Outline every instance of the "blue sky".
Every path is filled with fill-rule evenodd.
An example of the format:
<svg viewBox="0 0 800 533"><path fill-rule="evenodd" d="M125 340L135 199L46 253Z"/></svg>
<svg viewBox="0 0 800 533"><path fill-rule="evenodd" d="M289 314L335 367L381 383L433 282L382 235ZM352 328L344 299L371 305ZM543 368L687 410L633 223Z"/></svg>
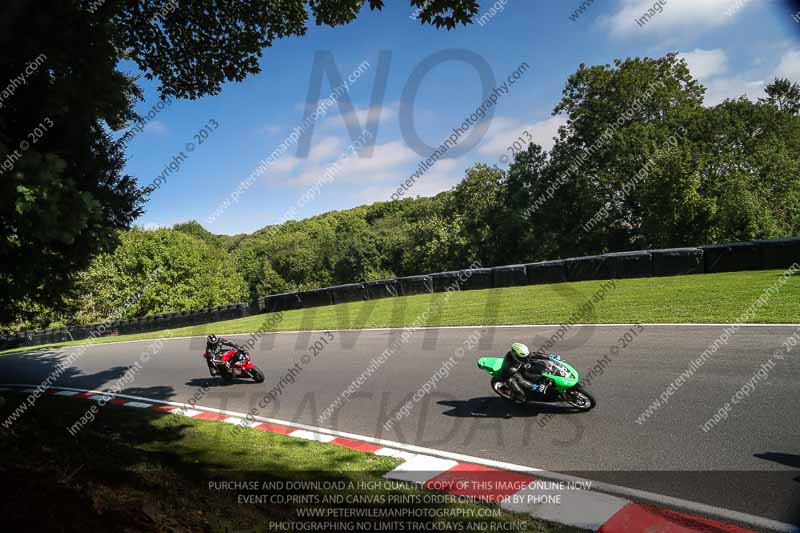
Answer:
<svg viewBox="0 0 800 533"><path fill-rule="evenodd" d="M423 157L410 148L400 129L399 115L407 109L399 103L413 69L432 54L449 49L465 49L482 56L500 84L523 62L531 66L504 96L500 97L482 141L464 155L441 160L416 183L409 195L431 195L450 188L462 178L464 169L479 161L504 166L500 159L506 148L525 131L547 148L562 118L550 115L567 78L581 63L600 64L631 56L660 56L672 50L684 54L695 76L707 86L706 105L744 94L755 100L775 74L800 81L800 26L782 3L766 0L671 0L642 28L635 22L654 2L638 0L597 0L573 22L569 17L581 2L570 0L556 2L509 0L489 21L448 31L420 25L406 1L394 0L381 13L364 10L355 23L335 28L310 27L306 36L282 40L263 53L261 73L240 83L226 83L221 94L192 101L174 101L128 144L126 171L145 185L151 183L181 150L188 157L152 196L138 225L150 228L196 219L214 233L234 234L252 231L284 220L285 213L294 206L296 220L335 209L344 209L389 198L398 185L416 170ZM212 223L208 218L288 136L302 121L316 51L330 50L344 78L366 61L370 65L348 91L356 115L343 115L336 105L315 123L308 157L299 159L294 145L265 171ZM463 62L447 60L421 79L413 111L417 134L429 145L438 145L482 103L482 87L475 68ZM371 157L349 157L331 180L310 196L308 190L352 142L344 122L357 120L364 128L382 49L391 51L388 80ZM144 83L146 99L136 107L144 114L157 102L156 83ZM219 125L200 146L193 137L214 119ZM333 90L327 78L323 78L322 98ZM486 13L493 4L484 0L481 13ZM185 147L189 141L197 145L190 154Z"/></svg>

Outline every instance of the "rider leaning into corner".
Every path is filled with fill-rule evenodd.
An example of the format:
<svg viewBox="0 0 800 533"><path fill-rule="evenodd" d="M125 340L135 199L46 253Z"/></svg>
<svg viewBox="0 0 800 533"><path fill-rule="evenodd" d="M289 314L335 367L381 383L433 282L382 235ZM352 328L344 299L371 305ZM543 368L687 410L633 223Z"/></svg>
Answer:
<svg viewBox="0 0 800 533"><path fill-rule="evenodd" d="M217 364L222 363L229 367L231 363L236 362L241 355L243 348L232 342L212 334L207 336L206 354L205 354L209 372L212 377L218 375ZM223 348L235 349L237 354L227 362L223 362L220 358L223 352Z"/></svg>
<svg viewBox="0 0 800 533"><path fill-rule="evenodd" d="M522 343L514 342L505 356L502 369L501 379L506 382L518 399L523 400L528 397L528 390L544 396L550 384L550 380L542 374L548 371L548 360L561 358L558 354L546 354L542 352L531 353L528 347Z"/></svg>

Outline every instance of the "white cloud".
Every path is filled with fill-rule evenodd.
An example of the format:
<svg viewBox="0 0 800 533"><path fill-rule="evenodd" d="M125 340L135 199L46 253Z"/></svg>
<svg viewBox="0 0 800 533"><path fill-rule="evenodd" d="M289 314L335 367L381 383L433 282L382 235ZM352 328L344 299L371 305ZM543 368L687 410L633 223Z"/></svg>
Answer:
<svg viewBox="0 0 800 533"><path fill-rule="evenodd" d="M361 157L357 155L351 155L348 149L344 148L329 152L330 157L323 160L317 157L302 161L302 169L298 174L287 178L286 182L293 186L306 186L316 183L339 158L346 155L350 155L341 165L335 176L335 181L353 183L374 183L403 174L399 168L419 160L419 156L400 141L392 141L382 144L376 144L370 157Z"/></svg>
<svg viewBox="0 0 800 533"><path fill-rule="evenodd" d="M458 159L441 159L427 172L415 181L414 185L402 198L407 198L419 196L428 197L450 189L458 183L464 176L468 163L463 157ZM383 184L366 187L359 193L359 197L362 202L369 203L391 200L391 196L407 177L403 172L392 176L390 180Z"/></svg>
<svg viewBox="0 0 800 533"><path fill-rule="evenodd" d="M270 171L281 174L288 173L294 170L299 167L303 160L295 157L285 157L280 158L271 165Z"/></svg>
<svg viewBox="0 0 800 533"><path fill-rule="evenodd" d="M663 0L661 5L655 0L622 0L620 9L613 15L604 18L602 23L616 36L628 36L647 31L665 32L675 29L679 30L721 26L730 22L744 10L740 8L749 4L749 0ZM651 9L658 5L662 12L657 12L641 27L637 21Z"/></svg>
<svg viewBox="0 0 800 533"><path fill-rule="evenodd" d="M372 158L363 159L352 157L345 162L335 179L337 183L359 184L363 187L358 193L359 200L363 202L388 201L401 183L416 170L419 163L423 158L399 140L376 145ZM497 116L493 120L483 142L477 149L478 154L499 157L505 152L506 148L527 131L531 134L533 141L548 149L553 145L553 138L559 126L566 122L561 116L551 117L541 121L528 123L509 117ZM441 159L418 180L406 196L432 196L450 189L463 179L466 168L472 165L475 157L468 154L457 158ZM303 169L302 173L289 181L294 185L309 185L316 182L325 171L328 165L314 165Z"/></svg>
<svg viewBox="0 0 800 533"><path fill-rule="evenodd" d="M275 135L281 131L281 128L277 126L264 126L261 130L262 133L270 136Z"/></svg>
<svg viewBox="0 0 800 533"><path fill-rule="evenodd" d="M341 153L342 149L342 141L337 137L329 136L322 139L310 149L309 157L309 161L316 162L327 160Z"/></svg>
<svg viewBox="0 0 800 533"><path fill-rule="evenodd" d="M800 49L796 50L792 50L787 52L783 55L777 68L775 74L778 77L788 78L793 81L800 81Z"/></svg>
<svg viewBox="0 0 800 533"><path fill-rule="evenodd" d="M353 183L373 183L396 177L403 174L402 168L417 161L419 157L416 153L400 141L392 141L387 143L375 145L375 149L370 157L363 158L356 155L352 155L344 161L336 175L335 181ZM320 168L308 170L293 180L293 184L305 185L315 183L319 178L335 160Z"/></svg>
<svg viewBox="0 0 800 533"><path fill-rule="evenodd" d="M287 184L297 186L309 185L316 182L326 171L328 167L348 151L351 141L347 132L331 136L330 130L348 125L365 128L367 124L367 119L371 111L380 111L379 120L384 121L397 115L398 103L385 105L381 108L355 107L352 113L340 114L336 112L338 108L330 108L327 114L317 125L321 131L320 135L327 131L327 135L313 145L307 158L299 158L291 156L285 156L272 165L272 181L282 181ZM374 172L380 172L380 168L389 168L406 161L412 157L413 152L398 142L375 146L373 154L369 158L351 157L338 175L359 175ZM300 168L300 174L290 177L284 176Z"/></svg>
<svg viewBox="0 0 800 533"><path fill-rule="evenodd" d="M696 78L700 80L705 80L723 73L727 71L728 67L728 60L727 55L724 50L720 49L705 50L698 48L690 52L685 52L678 55L685 59L692 74Z"/></svg>
<svg viewBox="0 0 800 533"><path fill-rule="evenodd" d="M691 51L680 53L679 56L685 60L693 77L701 81L707 90L704 99L704 105L713 107L728 98L737 98L743 95L754 94L759 91L763 81L750 81L741 75L725 78L718 77L728 71L728 55L723 49L702 49L698 48Z"/></svg>
<svg viewBox="0 0 800 533"><path fill-rule="evenodd" d="M397 113L398 106L397 103L388 105L360 108L356 107L353 112L341 115L347 125L361 126L365 127L370 113L377 114L379 120L388 120L394 118Z"/></svg>
<svg viewBox="0 0 800 533"><path fill-rule="evenodd" d="M145 231L156 231L162 229L168 229L170 228L175 224L169 225L156 222L147 222L140 227Z"/></svg>
<svg viewBox="0 0 800 533"><path fill-rule="evenodd" d="M566 123L566 119L561 116L554 116L541 121L530 123L526 123L506 117L497 117L493 120L485 139L478 150L480 154L498 158L505 154L510 156L508 149L516 140L520 140L526 147L529 142L533 142L542 146L545 150L549 150L554 144L553 138L556 134L560 126ZM525 135L526 130L530 135Z"/></svg>
<svg viewBox="0 0 800 533"><path fill-rule="evenodd" d="M736 76L729 78L719 78L703 83L707 89L704 100L704 106L714 106L726 99L735 99L744 96L751 100L755 100L763 94L764 80L749 80L742 76Z"/></svg>
<svg viewBox="0 0 800 533"><path fill-rule="evenodd" d="M800 80L800 49L785 51L776 67L771 71L766 72L762 69L759 76L748 75L744 73L740 73L727 77L720 77L711 72L707 77L711 79L702 79L703 84L707 89L703 105L710 106L716 105L727 99L735 99L743 96L754 101L763 96L763 92L766 84L776 77L784 77L793 80ZM715 63L708 53L706 57L706 67L711 68L720 63Z"/></svg>
<svg viewBox="0 0 800 533"><path fill-rule="evenodd" d="M395 169L400 166L415 162L419 159L418 155L401 141L398 140L376 145L371 157L364 158L356 156L349 158L346 162L341 174L345 176L351 176L357 178L375 176L385 172L390 169Z"/></svg>
<svg viewBox="0 0 800 533"><path fill-rule="evenodd" d="M150 133L153 133L161 135L166 134L168 130L167 126L163 122L156 120L152 120L145 125L143 131Z"/></svg>
<svg viewBox="0 0 800 533"><path fill-rule="evenodd" d="M320 125L323 128L334 128L343 126L366 128L368 124L368 120L370 113L375 115L379 124L396 117L399 103L393 103L380 106L364 107L355 106L353 111L346 113L336 113L329 111L326 117Z"/></svg>
<svg viewBox="0 0 800 533"><path fill-rule="evenodd" d="M285 155L272 164L270 168L271 172L277 174L285 174L290 173L296 169L301 167L311 167L318 168L323 162L331 159L340 154L343 150L341 141L337 137L329 136L323 138L311 147L307 158L301 158Z"/></svg>

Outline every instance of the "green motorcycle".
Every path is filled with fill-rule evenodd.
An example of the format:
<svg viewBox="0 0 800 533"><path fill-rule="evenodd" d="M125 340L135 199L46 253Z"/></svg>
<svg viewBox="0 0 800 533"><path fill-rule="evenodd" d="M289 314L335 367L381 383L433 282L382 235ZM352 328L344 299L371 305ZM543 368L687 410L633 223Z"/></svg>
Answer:
<svg viewBox="0 0 800 533"><path fill-rule="evenodd" d="M543 396L532 392L524 399L517 398L509 386L501 379L504 357L480 357L477 362L477 366L488 373L492 377L491 385L495 393L504 399L518 403L528 404L534 402L565 402L577 411L587 411L596 406L596 402L592 395L579 384L580 377L578 371L571 365L560 359L548 359L548 372L542 374L552 382Z"/></svg>

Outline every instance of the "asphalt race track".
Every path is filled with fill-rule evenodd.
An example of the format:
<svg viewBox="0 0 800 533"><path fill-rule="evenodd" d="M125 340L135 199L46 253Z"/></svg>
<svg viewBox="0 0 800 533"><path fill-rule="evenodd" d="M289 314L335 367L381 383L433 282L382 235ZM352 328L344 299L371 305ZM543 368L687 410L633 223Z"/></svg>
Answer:
<svg viewBox="0 0 800 533"><path fill-rule="evenodd" d="M509 407L490 390L488 376L474 365L478 355L502 355L513 341L525 341L533 348L541 345L557 327L461 328L415 330L385 362L364 379L352 398L323 423L318 417L391 343L401 338L402 330L363 330L269 334L261 338L251 354L268 378L260 386L247 379L228 386L209 376L201 357L203 338L118 343L89 347L56 385L95 389L110 388L144 352L159 352L132 374L136 379L119 392L186 403L206 384L211 385L199 404L236 411L255 409L261 415L565 473L689 500L793 524L800 524L800 345L787 354L782 344L798 326L743 326L643 424L635 420L722 332L723 326L645 325L626 347L609 356L603 374L593 378L590 388L599 406L588 414L561 413L546 405L540 410ZM554 350L586 374L632 326L590 326L574 328ZM39 384L74 347L0 356L0 382ZM705 433L701 428L771 357L774 364L717 426ZM455 363L405 417L387 431L383 424L453 356ZM478 346L468 347L469 335L480 338ZM465 348L463 359L453 355L460 347ZM229 338L243 343L247 336L234 335ZM276 400L263 400L271 389ZM283 378L280 394L275 388ZM284 377L297 364L291 377Z"/></svg>

